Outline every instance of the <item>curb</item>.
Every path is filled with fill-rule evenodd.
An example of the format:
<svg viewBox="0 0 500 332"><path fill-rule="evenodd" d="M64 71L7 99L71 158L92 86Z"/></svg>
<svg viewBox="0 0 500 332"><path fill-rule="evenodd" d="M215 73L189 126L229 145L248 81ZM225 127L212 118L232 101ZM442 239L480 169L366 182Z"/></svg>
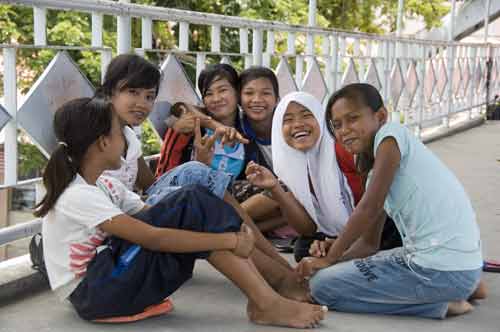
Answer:
<svg viewBox="0 0 500 332"><path fill-rule="evenodd" d="M472 128L477 127L485 123L485 119L483 116L473 119L448 128L444 128L439 130L435 133L428 135L422 136L422 143L427 144L436 141L440 139L448 137L467 130Z"/></svg>

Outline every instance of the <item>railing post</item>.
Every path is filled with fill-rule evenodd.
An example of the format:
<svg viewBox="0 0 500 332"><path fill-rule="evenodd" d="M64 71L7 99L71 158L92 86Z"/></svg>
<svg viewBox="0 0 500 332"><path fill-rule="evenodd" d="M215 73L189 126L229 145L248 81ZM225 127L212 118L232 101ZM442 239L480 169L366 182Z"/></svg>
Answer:
<svg viewBox="0 0 500 332"><path fill-rule="evenodd" d="M253 35L252 43L253 65L256 66L261 66L262 64L262 60L263 56L262 51L263 50L262 43L262 39L263 33L261 29L253 29Z"/></svg>
<svg viewBox="0 0 500 332"><path fill-rule="evenodd" d="M334 84L333 82L334 78L333 73L334 69L333 64L333 57L332 57L330 48L331 46L330 35L325 35L321 37L323 38L322 42L322 56L324 57L325 61L325 74L326 82L328 90L327 94L328 98L330 94L334 91L333 88Z"/></svg>
<svg viewBox="0 0 500 332"><path fill-rule="evenodd" d="M418 106L417 121L416 134L418 138L421 138L423 115L425 104L425 86L424 86L426 70L426 47L424 43L418 47L420 51L421 63L419 74L419 78L420 82L418 91L418 95L416 99L419 101Z"/></svg>
<svg viewBox="0 0 500 332"><path fill-rule="evenodd" d="M203 69L205 69L206 54L204 53L197 53L196 58L196 82L197 82L201 72L202 72ZM201 97L201 92L198 87L196 83L196 90L199 96Z"/></svg>
<svg viewBox="0 0 500 332"><path fill-rule="evenodd" d="M302 88L303 79L304 63L304 56L300 55L298 55L296 56L296 60L295 77L296 83L298 90L301 90Z"/></svg>
<svg viewBox="0 0 500 332"><path fill-rule="evenodd" d="M248 34L248 29L244 28L240 28L239 30L240 42L240 54L244 54L244 67L245 69L250 67L252 62L252 58L249 54L248 56L249 51Z"/></svg>
<svg viewBox="0 0 500 332"><path fill-rule="evenodd" d="M111 49L107 50L104 50L100 52L101 56L101 83L104 82L104 79L106 72L108 66L111 61L112 57L112 53Z"/></svg>
<svg viewBox="0 0 500 332"><path fill-rule="evenodd" d="M267 36L266 51L263 57L263 65L267 67L271 67L271 58L274 53L275 45L275 38L274 31L272 30L268 30L267 32Z"/></svg>
<svg viewBox="0 0 500 332"><path fill-rule="evenodd" d="M5 167L5 172L4 183L7 185L13 185L17 183L17 161L18 157L17 140L17 121L16 117L17 109L17 89L16 58L16 49L12 48L4 48L3 52L4 68L4 97L5 107L12 118L6 125L4 129L5 138L4 145Z"/></svg>
<svg viewBox="0 0 500 332"><path fill-rule="evenodd" d="M182 51L188 51L189 49L189 23L185 22L180 22L179 31L179 50Z"/></svg>
<svg viewBox="0 0 500 332"><path fill-rule="evenodd" d="M211 51L214 52L219 52L221 51L220 42L221 26L219 25L212 25L211 30Z"/></svg>
<svg viewBox="0 0 500 332"><path fill-rule="evenodd" d="M153 48L152 41L152 24L153 26L152 19L149 17L143 17L141 20L141 47L144 49L151 49Z"/></svg>
<svg viewBox="0 0 500 332"><path fill-rule="evenodd" d="M339 86L339 42L338 35L333 33L331 41L332 57L332 83L331 92L332 92L336 91L338 86Z"/></svg>
<svg viewBox="0 0 500 332"><path fill-rule="evenodd" d="M92 36L91 43L92 47L102 47L103 44L102 37L103 15L100 13L93 12L91 17L92 27Z"/></svg>
<svg viewBox="0 0 500 332"><path fill-rule="evenodd" d="M129 53L131 49L131 20L130 16L126 15L121 15L117 17L117 50L118 54ZM129 3L131 0L119 0L120 3Z"/></svg>
<svg viewBox="0 0 500 332"><path fill-rule="evenodd" d="M34 21L34 44L38 46L42 46L47 45L46 34L46 8L38 7L33 7Z"/></svg>

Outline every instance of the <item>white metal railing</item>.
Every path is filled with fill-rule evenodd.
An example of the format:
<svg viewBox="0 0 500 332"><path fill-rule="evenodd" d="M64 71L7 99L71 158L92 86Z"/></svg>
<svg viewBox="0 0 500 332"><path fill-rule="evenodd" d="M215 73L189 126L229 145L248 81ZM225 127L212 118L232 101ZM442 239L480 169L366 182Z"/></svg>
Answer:
<svg viewBox="0 0 500 332"><path fill-rule="evenodd" d="M470 118L482 110L487 102L487 95L491 101L496 93L500 93L500 45L434 41L388 35L384 36L328 29L312 26L301 26L261 20L256 20L104 0L0 0L0 3L33 7L34 21L34 45L0 45L3 50L3 60L4 106L11 118L4 129L5 143L5 180L0 190L25 183L18 181L17 170L17 113L16 52L21 48L91 51L101 54L101 75L111 58L111 49L103 44L103 15L109 15L117 18L117 52L122 53L133 51L143 55L147 53L187 54L195 57L197 77L205 65L209 56L222 56L222 62L237 57L243 59L245 68L255 64L268 66L279 61L284 75L291 74L297 88L312 92L322 99L345 84L357 81L368 82L379 88L387 105L393 109L395 118L403 117L405 124L413 128L419 136L422 129L431 124L442 123L447 126L451 118L462 112ZM47 10L69 10L91 14L91 44L79 46L47 45L47 31L46 20ZM153 25L160 20L180 25L176 49L163 50L153 49L152 37ZM209 26L211 33L210 49L202 51L189 50L190 28L192 24ZM223 28L239 29L239 52L227 52L222 49L221 40ZM131 20L141 20L141 48L132 50ZM0 231L0 246L12 240L8 228ZM486 86L487 61L493 61L488 92ZM14 233L29 236L35 229L31 223L24 234L17 227ZM286 44L286 52L277 52L277 43Z"/></svg>

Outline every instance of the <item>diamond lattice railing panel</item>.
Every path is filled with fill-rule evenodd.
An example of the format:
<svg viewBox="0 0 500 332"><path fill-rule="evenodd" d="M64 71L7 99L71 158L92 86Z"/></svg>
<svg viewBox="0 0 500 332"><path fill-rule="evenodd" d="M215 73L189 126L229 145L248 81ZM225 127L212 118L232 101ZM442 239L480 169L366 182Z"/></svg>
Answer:
<svg viewBox="0 0 500 332"><path fill-rule="evenodd" d="M380 91L382 90L382 86L379 74L378 73L376 64L374 58L370 59L370 63L367 70L364 81L369 84L370 84L376 88Z"/></svg>
<svg viewBox="0 0 500 332"><path fill-rule="evenodd" d="M394 110L396 110L402 93L404 89L404 84L405 84L399 60L396 60L391 72L390 77L390 94Z"/></svg>
<svg viewBox="0 0 500 332"><path fill-rule="evenodd" d="M420 83L418 77L416 69L415 61L411 61L411 62L408 68L406 78L407 76L406 83L406 95L408 99L408 105L411 106L412 104L417 91L417 89Z"/></svg>
<svg viewBox="0 0 500 332"><path fill-rule="evenodd" d="M302 84L302 91L308 92L317 98L321 103L328 93L328 89L316 59L311 58L307 61L310 61L308 70Z"/></svg>
<svg viewBox="0 0 500 332"><path fill-rule="evenodd" d="M278 80L279 86L279 93L281 98L282 98L289 93L297 91L298 89L288 62L285 57L282 57L275 71L276 76Z"/></svg>
<svg viewBox="0 0 500 332"><path fill-rule="evenodd" d="M436 82L436 77L434 69L434 65L432 60L429 60L426 64L426 74L424 80L424 92L425 98L427 102L431 101L431 100Z"/></svg>
<svg viewBox="0 0 500 332"><path fill-rule="evenodd" d="M497 59L493 59L492 64L490 81L490 85L492 89L495 89L497 85L498 71L498 61Z"/></svg>
<svg viewBox="0 0 500 332"><path fill-rule="evenodd" d="M166 121L170 114L170 109L173 104L177 102L184 102L196 105L200 104L201 101L196 92L192 83L188 77L181 64L174 54L170 54L162 65L161 69L163 73L158 95L152 112L149 117L155 129L162 139L167 129L167 125Z"/></svg>
<svg viewBox="0 0 500 332"><path fill-rule="evenodd" d="M461 90L460 90L462 86L462 74L461 76L462 70L461 65L459 60L458 58L455 62L454 67L452 78L452 89L453 95L458 96Z"/></svg>
<svg viewBox="0 0 500 332"><path fill-rule="evenodd" d="M67 101L77 98L86 97L92 97L94 94L94 89L92 85L66 52L59 52L53 59L45 70L29 91L24 102L17 113L17 120L19 124L35 142L43 153L48 156L56 147L56 139L53 128L53 116L56 110Z"/></svg>
<svg viewBox="0 0 500 332"><path fill-rule="evenodd" d="M359 81L359 77L358 73L356 69L356 66L353 59L349 58L347 67L345 71L341 81L342 83L341 85L343 86L354 83L358 83Z"/></svg>
<svg viewBox="0 0 500 332"><path fill-rule="evenodd" d="M476 92L481 93L482 89L482 81L483 75L481 63L482 62L478 61L476 67L474 71L473 77L474 83L474 87Z"/></svg>
<svg viewBox="0 0 500 332"><path fill-rule="evenodd" d="M438 98L442 98L443 95L448 82L447 71L446 63L445 63L444 59L440 59L439 61L438 68L437 83L436 87L438 95Z"/></svg>
<svg viewBox="0 0 500 332"><path fill-rule="evenodd" d="M468 95L468 90L471 77L470 67L468 59L462 59L461 69L462 73L462 88L464 95Z"/></svg>
<svg viewBox="0 0 500 332"><path fill-rule="evenodd" d="M0 107L0 132L3 128L8 122L11 118L10 114L5 109L1 104Z"/></svg>

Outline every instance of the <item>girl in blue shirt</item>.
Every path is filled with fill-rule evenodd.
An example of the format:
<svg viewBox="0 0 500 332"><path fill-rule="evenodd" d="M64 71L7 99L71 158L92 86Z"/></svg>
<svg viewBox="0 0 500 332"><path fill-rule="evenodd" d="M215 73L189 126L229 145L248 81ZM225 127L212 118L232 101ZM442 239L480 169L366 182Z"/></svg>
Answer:
<svg viewBox="0 0 500 332"><path fill-rule="evenodd" d="M298 274L307 279L311 276L310 287L312 296L317 302L339 311L407 315L436 318L467 313L472 307L468 300L480 283L482 260L480 235L471 203L462 185L447 167L405 127L397 123L387 121L388 113L377 90L369 84L351 84L336 92L330 99L327 106L326 119L330 133L352 153L357 155L358 168L366 183L366 192L348 220L344 229L335 242L328 247L324 243L313 248L316 257L303 260L297 268ZM386 214L392 218L402 238L403 247L375 253Z"/></svg>

